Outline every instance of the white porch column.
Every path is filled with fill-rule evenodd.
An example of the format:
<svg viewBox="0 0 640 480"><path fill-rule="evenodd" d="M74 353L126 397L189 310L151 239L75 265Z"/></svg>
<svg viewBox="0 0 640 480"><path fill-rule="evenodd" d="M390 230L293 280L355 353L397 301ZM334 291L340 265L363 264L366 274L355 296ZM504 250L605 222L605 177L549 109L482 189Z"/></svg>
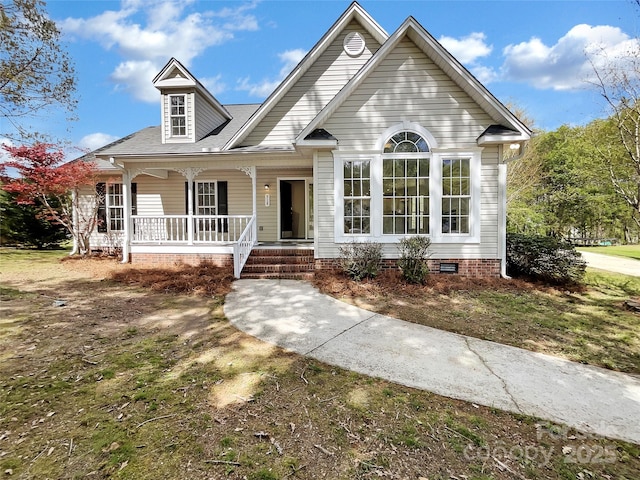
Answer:
<svg viewBox="0 0 640 480"><path fill-rule="evenodd" d="M507 229L506 223L507 223L506 215L507 209L507 165L502 158L502 148L499 149L500 161L498 165L498 254L501 261L501 276L504 278L508 278L507 273L506 233Z"/></svg>
<svg viewBox="0 0 640 480"><path fill-rule="evenodd" d="M195 176L194 171L190 168L186 169L187 187L187 233L188 245L194 245L194 224L193 220L194 210L193 212L194 198L193 185Z"/></svg>
<svg viewBox="0 0 640 480"><path fill-rule="evenodd" d="M252 165L250 174L252 181L252 193L253 193L252 197L253 201L252 206L252 214L254 219L253 226L253 238L257 240L257 174L256 167Z"/></svg>
<svg viewBox="0 0 640 480"><path fill-rule="evenodd" d="M123 223L122 256L122 263L128 263L130 254L131 236L133 231L132 216L131 218L132 202L131 184L132 176L130 171L126 170L122 172L123 203L124 215Z"/></svg>
<svg viewBox="0 0 640 480"><path fill-rule="evenodd" d="M257 180L257 170L256 166L240 166L236 168L241 171L251 178L252 182L252 216L254 217L253 230L253 238L257 240Z"/></svg>

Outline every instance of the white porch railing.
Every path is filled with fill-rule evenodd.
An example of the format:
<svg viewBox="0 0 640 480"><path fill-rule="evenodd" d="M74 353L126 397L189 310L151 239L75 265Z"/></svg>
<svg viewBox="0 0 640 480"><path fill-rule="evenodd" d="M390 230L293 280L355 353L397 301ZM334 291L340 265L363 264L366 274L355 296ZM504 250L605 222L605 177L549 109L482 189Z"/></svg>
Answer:
<svg viewBox="0 0 640 480"><path fill-rule="evenodd" d="M249 215L228 215L208 216L196 215L192 216L184 215L170 215L144 216L132 215L133 227L132 243L179 244L225 244L238 242L242 234L253 217Z"/></svg>
<svg viewBox="0 0 640 480"><path fill-rule="evenodd" d="M257 240L256 235L257 233L255 228L255 217L251 217L244 230L237 241L234 245L234 252L233 256L234 264L234 277L239 279L243 268Z"/></svg>

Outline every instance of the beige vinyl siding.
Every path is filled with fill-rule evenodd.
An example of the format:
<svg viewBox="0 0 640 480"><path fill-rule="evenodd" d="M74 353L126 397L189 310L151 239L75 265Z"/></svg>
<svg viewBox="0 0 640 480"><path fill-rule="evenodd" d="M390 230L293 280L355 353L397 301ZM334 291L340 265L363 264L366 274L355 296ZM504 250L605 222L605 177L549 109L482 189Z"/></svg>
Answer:
<svg viewBox="0 0 640 480"><path fill-rule="evenodd" d="M404 121L416 122L431 132L441 148L468 148L477 146L476 139L493 120L409 39L404 39L363 82L322 126L338 138L340 151L348 152L373 151L385 130ZM487 147L482 152L480 173L481 193L480 243L434 243L432 247L433 258L498 258L498 147ZM319 230L316 257L321 258L338 258L340 244L334 244L334 208L333 187L334 183L333 158L329 155L322 155L319 159L316 175L319 184L317 188L318 215L322 214L327 217L317 221ZM383 244L384 255L389 258L398 257L397 244Z"/></svg>
<svg viewBox="0 0 640 480"><path fill-rule="evenodd" d="M226 121L225 117L200 95L196 94L195 96L195 106L194 110L195 122L195 138L197 142L210 133Z"/></svg>
<svg viewBox="0 0 640 480"><path fill-rule="evenodd" d="M434 243L431 248L433 258L463 258L470 259L485 258L494 259L498 257L498 147L488 147L483 151L481 163L481 213L480 244L444 243ZM318 166L316 170L316 221L317 227L316 258L338 258L340 245L334 242L334 215L335 209L333 187L334 183L333 158L330 154L323 154L318 156ZM397 244L383 244L383 253L386 258L397 258L398 254Z"/></svg>
<svg viewBox="0 0 640 480"><path fill-rule="evenodd" d="M490 117L411 41L405 38L381 63L322 127L338 136L341 151L371 150L381 133L394 124L406 120L420 124L431 132L437 140L440 147L462 147L475 146L477 138L492 121Z"/></svg>
<svg viewBox="0 0 640 480"><path fill-rule="evenodd" d="M345 29L280 101L255 128L241 144L246 145L277 145L290 144L297 135L316 115L345 85L373 55L381 45L357 22L353 21ZM366 44L365 51L358 57L351 57L344 52L343 45L344 36L353 31L358 31L365 39Z"/></svg>
<svg viewBox="0 0 640 480"><path fill-rule="evenodd" d="M334 195L334 167L333 156L328 152L319 152L317 157L316 168L314 172L316 181L315 190L316 212L315 218L316 228L316 258L337 258L339 246L334 243L335 239L334 234L335 208Z"/></svg>

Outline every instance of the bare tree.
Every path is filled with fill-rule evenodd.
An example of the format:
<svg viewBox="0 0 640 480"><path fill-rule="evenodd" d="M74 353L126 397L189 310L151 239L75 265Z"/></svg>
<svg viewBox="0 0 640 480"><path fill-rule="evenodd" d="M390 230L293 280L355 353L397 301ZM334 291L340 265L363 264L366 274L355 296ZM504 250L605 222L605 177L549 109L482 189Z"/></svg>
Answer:
<svg viewBox="0 0 640 480"><path fill-rule="evenodd" d="M606 102L611 112L611 117L615 124L615 133L621 149L604 144L600 150L615 190L633 210L635 221L640 228L640 42L636 41L629 49L621 54L611 56L604 49L591 56L590 61L595 74L593 84ZM621 150L622 154L615 154Z"/></svg>
<svg viewBox="0 0 640 480"><path fill-rule="evenodd" d="M49 19L44 9L44 0L9 0L0 4L0 118L6 119L8 125L12 127L10 131L0 131L2 135L19 143L36 138L43 139L47 137L32 131L28 122L38 115L48 112L53 108L66 111L70 120L76 107L75 90L76 85L74 68L71 60L60 44L60 33L54 21Z"/></svg>

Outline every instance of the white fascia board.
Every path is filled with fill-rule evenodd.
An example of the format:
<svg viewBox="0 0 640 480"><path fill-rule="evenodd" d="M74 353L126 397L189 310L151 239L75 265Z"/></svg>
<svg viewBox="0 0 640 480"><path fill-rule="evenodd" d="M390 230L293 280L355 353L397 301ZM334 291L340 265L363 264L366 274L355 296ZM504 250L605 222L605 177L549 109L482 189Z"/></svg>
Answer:
<svg viewBox="0 0 640 480"><path fill-rule="evenodd" d="M518 134L520 135L483 135L477 139L477 143L479 146L496 145L500 145L521 143L530 140L530 135Z"/></svg>
<svg viewBox="0 0 640 480"><path fill-rule="evenodd" d="M357 3L353 2L350 6L312 49L299 63L295 69L276 88L260 107L224 146L222 150L227 150L237 146L270 111L284 96L305 72L314 64L318 57L324 53L327 48L352 20L358 19L366 30L383 46L389 37L386 31Z"/></svg>

